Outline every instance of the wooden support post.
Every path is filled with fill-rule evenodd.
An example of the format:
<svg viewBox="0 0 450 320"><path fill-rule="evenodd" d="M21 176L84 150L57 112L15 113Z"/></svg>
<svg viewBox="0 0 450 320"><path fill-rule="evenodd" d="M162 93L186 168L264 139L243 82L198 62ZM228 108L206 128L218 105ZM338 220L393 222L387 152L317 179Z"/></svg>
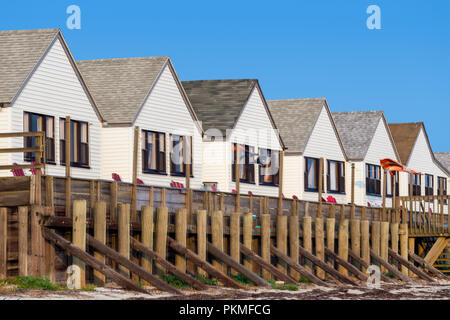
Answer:
<svg viewBox="0 0 450 320"><path fill-rule="evenodd" d="M31 240L31 270L30 274L33 276L41 276L43 273L43 265L44 263L43 258L44 242L42 237L41 228L41 219L42 207L36 205L31 208L30 220Z"/></svg>
<svg viewBox="0 0 450 320"><path fill-rule="evenodd" d="M325 261L325 257L324 248L325 244L324 237L324 225L323 218L319 217L316 217L315 222L315 247L316 257L322 261ZM323 270L321 269L316 269L316 274L320 279L324 280L325 278L325 274Z"/></svg>
<svg viewBox="0 0 450 320"><path fill-rule="evenodd" d="M45 198L45 203L47 207L54 207L54 178L51 176L46 176L45 178L45 182L46 188L45 186L46 191Z"/></svg>
<svg viewBox="0 0 450 320"><path fill-rule="evenodd" d="M318 200L317 213L317 217L321 218L322 216L322 194L324 187L323 183L324 163L324 158L320 158L319 163L319 173L318 178L319 176L318 183Z"/></svg>
<svg viewBox="0 0 450 320"><path fill-rule="evenodd" d="M253 227L253 215L250 213L243 215L243 242L244 246L245 246L251 250L252 250ZM243 263L246 268L251 269L252 265L252 263L248 258L244 258L244 263Z"/></svg>
<svg viewBox="0 0 450 320"><path fill-rule="evenodd" d="M167 245L168 223L168 209L164 207L157 208L156 230L155 245L155 250L161 257L165 259L167 255ZM165 271L161 265L157 264L155 266L159 274L163 274Z"/></svg>
<svg viewBox="0 0 450 320"><path fill-rule="evenodd" d="M113 221L117 221L117 216L118 196L118 183L116 182L112 182L110 185L110 220Z"/></svg>
<svg viewBox="0 0 450 320"><path fill-rule="evenodd" d="M354 205L355 203L355 163L352 163L351 166L351 204Z"/></svg>
<svg viewBox="0 0 450 320"><path fill-rule="evenodd" d="M396 260L403 266L405 266L408 270L422 279L430 282L434 282L435 280L424 272L418 268L412 263L407 260L409 259L405 259L398 254L393 251L394 250L389 249L388 253L392 258Z"/></svg>
<svg viewBox="0 0 450 320"><path fill-rule="evenodd" d="M230 256L235 260L240 263L240 214L238 213L232 213L230 217ZM236 271L232 270L232 274L236 275Z"/></svg>
<svg viewBox="0 0 450 320"><path fill-rule="evenodd" d="M400 237L399 235L400 241L400 256L406 260L408 260L408 227L407 223L404 223L400 224ZM409 274L408 269L406 266L402 265L401 270L403 274L407 275Z"/></svg>
<svg viewBox="0 0 450 320"><path fill-rule="evenodd" d="M448 280L448 277L444 275L444 274L427 262L422 258L411 251L409 251L409 257L421 266L426 269L434 275L439 278L443 280Z"/></svg>
<svg viewBox="0 0 450 320"><path fill-rule="evenodd" d="M211 234L212 244L217 248L223 252L223 213L220 211L215 211L212 213L211 220ZM215 259L213 261L213 266L222 272L224 269L222 264L219 260Z"/></svg>
<svg viewBox="0 0 450 320"><path fill-rule="evenodd" d="M392 273L397 277L403 281L410 283L413 283L411 279L402 273L396 268L390 264L385 260L382 258L372 250L371 251L371 258Z"/></svg>
<svg viewBox="0 0 450 320"><path fill-rule="evenodd" d="M203 260L206 260L206 253L207 231L207 214L206 210L198 210L197 213L197 253L199 257ZM206 270L203 270L199 268L198 267L197 272L200 274L206 276Z"/></svg>
<svg viewBox="0 0 450 320"><path fill-rule="evenodd" d="M28 276L28 207L19 207L18 210L18 258L19 276ZM1 231L0 234L4 234ZM1 215L1 210L0 214ZM0 218L1 221L1 216Z"/></svg>
<svg viewBox="0 0 450 320"><path fill-rule="evenodd" d="M269 263L270 263L270 248L271 242L270 244L271 225L270 227L271 222L270 215L268 214L263 214L260 216L261 222L261 256L263 260ZM271 276L269 272L268 272L264 269L262 272L263 277L266 279L271 279Z"/></svg>
<svg viewBox="0 0 450 320"><path fill-rule="evenodd" d="M361 224L360 220L358 220L353 217L353 218L350 222L350 231L351 249L352 251L360 256L361 252L361 229L360 231ZM354 206L351 207L354 208Z"/></svg>
<svg viewBox="0 0 450 320"><path fill-rule="evenodd" d="M235 144L236 151L235 152L236 156L234 160L235 162L235 184L236 188L235 207L235 212L240 212L240 150L241 146L239 144Z"/></svg>
<svg viewBox="0 0 450 320"><path fill-rule="evenodd" d="M348 246L349 242L349 235L348 231L349 227L348 225L349 223L348 219L341 219L339 223L338 244L338 253L339 257L346 261L348 261L348 256L349 248ZM348 275L348 273L346 269L340 265L338 269L340 273L344 275Z"/></svg>
<svg viewBox="0 0 450 320"><path fill-rule="evenodd" d="M389 238L389 222L384 221L380 223L380 254L381 258L388 262L388 258ZM381 270L384 274L387 271L382 267Z"/></svg>
<svg viewBox="0 0 450 320"><path fill-rule="evenodd" d="M372 222L371 237L371 247L374 252L379 255L380 253L380 241L381 225L379 221L374 221Z"/></svg>
<svg viewBox="0 0 450 320"><path fill-rule="evenodd" d="M119 204L118 221L118 250L120 254L130 260L130 204ZM120 273L124 276L128 278L130 275L129 270L123 266L119 266Z"/></svg>
<svg viewBox="0 0 450 320"><path fill-rule="evenodd" d="M66 176L65 185L65 209L66 217L70 217L72 201L71 200L71 133L71 120L70 116L67 116L65 122L64 134L65 144L65 172Z"/></svg>
<svg viewBox="0 0 450 320"><path fill-rule="evenodd" d="M309 216L304 216L303 219L303 246L308 252L312 253L312 218ZM312 271L312 267L310 262L308 262L303 259L303 264L307 270Z"/></svg>
<svg viewBox="0 0 450 320"><path fill-rule="evenodd" d="M278 197L278 215L282 215L283 211L283 181L284 161L284 151L280 151L279 167L278 178L279 176Z"/></svg>
<svg viewBox="0 0 450 320"><path fill-rule="evenodd" d="M328 218L326 221L326 247L332 251L334 252L335 250L335 228L336 222L334 216L334 207L333 204L330 208L330 212L332 207L333 209L333 213L332 217ZM334 267L334 264L330 259L328 263L330 267Z"/></svg>
<svg viewBox="0 0 450 320"><path fill-rule="evenodd" d="M73 244L84 252L86 251L86 206L87 208L86 200L75 200L73 203L73 240ZM77 257L73 257L72 264L80 269L80 287L82 288L86 286L85 263ZM32 217L35 215L32 211Z"/></svg>
<svg viewBox="0 0 450 320"><path fill-rule="evenodd" d="M279 215L277 217L276 235L276 239L277 249L281 251L283 254L287 254L287 216ZM278 269L284 273L286 274L287 272L287 266L284 264L279 262L278 265Z"/></svg>
<svg viewBox="0 0 450 320"><path fill-rule="evenodd" d="M384 220L386 217L386 203L387 185L387 170L385 169L383 169L383 173L382 190L382 214Z"/></svg>
<svg viewBox="0 0 450 320"><path fill-rule="evenodd" d="M94 215L94 238L103 244L106 244L106 202L98 202L95 204ZM105 276L100 272L94 269L94 282L96 285L103 286L105 283ZM105 264L105 259L104 255L100 254L99 252L95 251L94 256L95 258Z"/></svg>
<svg viewBox="0 0 450 320"><path fill-rule="evenodd" d="M398 253L399 251L399 226L398 222L395 222L390 224L390 232L391 244L391 248L394 252Z"/></svg>
<svg viewBox="0 0 450 320"><path fill-rule="evenodd" d="M299 253L297 249L300 245L299 240L299 219L298 215L292 215L288 217L289 239L289 246L290 250L289 255L291 259L297 263L299 263ZM290 270L290 276L297 281L300 280L300 275L297 271L293 270Z"/></svg>
<svg viewBox="0 0 450 320"><path fill-rule="evenodd" d="M361 223L361 257L366 263L370 264L370 224L368 220L362 220ZM365 271L365 268L363 267L362 271Z"/></svg>
<svg viewBox="0 0 450 320"><path fill-rule="evenodd" d="M176 229L175 238L177 242L184 246L186 246L187 240L187 214L186 209L178 209L176 215L176 220L175 224ZM180 271L185 272L186 272L186 261L185 257L180 255L176 255L175 258L175 262L176 266Z"/></svg>
<svg viewBox="0 0 450 320"><path fill-rule="evenodd" d="M153 245L154 223L154 208L149 206L143 206L141 212L141 241L143 245L153 251ZM141 264L144 269L150 273L152 273L153 268L152 267L152 258L143 253L142 257Z"/></svg>
<svg viewBox="0 0 450 320"><path fill-rule="evenodd" d="M8 274L7 269L8 261L7 238L8 240L7 213L7 208L0 208L0 280L3 280L7 278Z"/></svg>
<svg viewBox="0 0 450 320"><path fill-rule="evenodd" d="M42 241L43 250L44 264L44 273L49 279L52 283L56 283L56 278L55 261L56 253L55 248L52 243L49 242L44 240L44 237L41 237ZM54 207L46 207L44 208L45 212L46 217L54 217L55 213L54 211ZM42 229L41 232L42 234Z"/></svg>
<svg viewBox="0 0 450 320"><path fill-rule="evenodd" d="M137 198L136 200L137 194L137 182L138 162L139 146L140 129L137 125L134 129L134 135L133 158L133 173L132 182L131 205L131 221L137 221Z"/></svg>

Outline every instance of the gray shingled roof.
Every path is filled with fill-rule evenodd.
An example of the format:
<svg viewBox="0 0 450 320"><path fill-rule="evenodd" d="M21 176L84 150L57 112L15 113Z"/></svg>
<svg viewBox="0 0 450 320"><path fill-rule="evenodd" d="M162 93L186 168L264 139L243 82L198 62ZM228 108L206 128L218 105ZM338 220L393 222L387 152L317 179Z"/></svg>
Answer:
<svg viewBox="0 0 450 320"><path fill-rule="evenodd" d="M450 152L435 152L434 155L438 162L448 171L450 171Z"/></svg>
<svg viewBox="0 0 450 320"><path fill-rule="evenodd" d="M225 134L227 129L232 129L234 126L253 89L258 81L254 79L228 79L226 80L210 80L188 81L183 81L182 84L197 115L202 124L204 131L211 129L219 129Z"/></svg>
<svg viewBox="0 0 450 320"><path fill-rule="evenodd" d="M337 128L345 149L350 160L360 160L364 159L377 128L380 120L384 116L382 111L357 111L355 112L333 112L332 114Z"/></svg>
<svg viewBox="0 0 450 320"><path fill-rule="evenodd" d="M0 31L0 103L11 103L14 98L38 63L57 35L60 29L41 29L39 30L24 30Z"/></svg>
<svg viewBox="0 0 450 320"><path fill-rule="evenodd" d="M303 152L322 109L326 104L326 98L311 98L309 99L273 100L268 102L269 109L272 115L285 145L289 151Z"/></svg>
<svg viewBox="0 0 450 320"><path fill-rule="evenodd" d="M109 123L118 123L129 124L133 122L136 116L161 72L163 67L169 58L163 57L130 58L118 59L109 59L82 61L77 61L77 64L84 79L93 97L105 120Z"/></svg>

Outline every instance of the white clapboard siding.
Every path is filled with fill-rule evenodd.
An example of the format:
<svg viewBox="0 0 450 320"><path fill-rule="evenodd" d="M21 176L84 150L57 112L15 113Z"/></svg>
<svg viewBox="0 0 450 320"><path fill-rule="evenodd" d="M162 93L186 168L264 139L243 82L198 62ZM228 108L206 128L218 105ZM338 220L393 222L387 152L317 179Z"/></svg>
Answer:
<svg viewBox="0 0 450 320"><path fill-rule="evenodd" d="M304 158L300 155L292 155L286 154L284 158L284 165L283 186L283 193L287 198L291 198L295 195L300 199L303 189L301 185L303 178L303 167L302 163Z"/></svg>
<svg viewBox="0 0 450 320"><path fill-rule="evenodd" d="M60 165L59 130L59 119L69 116L74 120L89 122L90 169L72 168L71 173L72 177L91 179L100 179L100 122L73 68L59 38L50 49L27 83L10 109L10 126L6 131L23 132L23 112L31 112L55 117L55 141L56 165L47 165L47 174L57 176L65 176L65 167ZM12 154L11 162L23 163L23 154ZM23 147L23 139L11 139L11 147ZM6 175L12 174L6 171ZM5 175L5 171L0 174Z"/></svg>
<svg viewBox="0 0 450 320"><path fill-rule="evenodd" d="M301 180L300 186L302 191L302 199L309 201L318 201L318 196L317 192L309 192L304 190L304 176L305 162L304 157L320 158L324 158L324 182L325 186L323 196L326 199L330 195L337 199L338 203L346 203L346 194L327 194L326 192L327 188L326 184L327 160L332 160L345 162L346 160L338 138L334 129L328 112L325 106L323 106L321 111L307 143L301 161L301 170L300 174ZM293 174L285 170L285 177ZM346 175L347 175L346 180L350 177L347 170ZM346 189L346 193L350 191Z"/></svg>
<svg viewBox="0 0 450 320"><path fill-rule="evenodd" d="M218 190L223 191L228 191L229 184L227 172L232 163L227 161L232 157L226 157L230 149L228 149L229 143L225 141L220 142L216 140L213 142L203 142L203 175L202 182L210 182L217 183Z"/></svg>
<svg viewBox="0 0 450 320"><path fill-rule="evenodd" d="M192 148L193 156L193 177L191 180L191 187L197 189L202 187L202 139L200 131L189 111L187 105L177 84L171 69L169 65L166 65L151 92L136 120L135 125L140 127L141 130L146 130L166 133L166 166L168 173L170 170L170 134L189 136L193 137L193 144ZM168 175L148 174L142 173L141 139L139 139L138 166L138 178L144 181L145 184L169 187L172 180L178 182L185 183L185 177L175 177Z"/></svg>
<svg viewBox="0 0 450 320"><path fill-rule="evenodd" d="M246 144L255 147L255 152L259 152L259 148L263 148L275 150L283 150L278 137L277 132L273 127L259 91L256 87L252 92L228 140L228 159L227 174L229 183L228 192L236 188L235 184L232 180L231 163L232 143ZM240 183L241 193L246 194L250 191L255 195L278 196L278 187L274 186L265 186L259 184L259 172L257 166L255 166L255 184Z"/></svg>
<svg viewBox="0 0 450 320"><path fill-rule="evenodd" d="M447 175L436 163L433 159L430 149L428 145L425 133L422 127L419 133L411 153L407 166L412 169L420 172L423 174L432 174L434 177L434 195L437 195L438 177L447 177ZM422 175L422 183L421 194L424 195L425 191L425 177L426 176ZM403 180L403 185L408 185L408 177L406 174L402 176ZM408 188L402 188L404 197L408 195Z"/></svg>
<svg viewBox="0 0 450 320"><path fill-rule="evenodd" d="M132 182L133 148L133 131L132 127L122 127L118 128L101 128L101 156L102 154L101 163L101 178L107 180L112 180L112 173L120 174L122 181L128 182Z"/></svg>

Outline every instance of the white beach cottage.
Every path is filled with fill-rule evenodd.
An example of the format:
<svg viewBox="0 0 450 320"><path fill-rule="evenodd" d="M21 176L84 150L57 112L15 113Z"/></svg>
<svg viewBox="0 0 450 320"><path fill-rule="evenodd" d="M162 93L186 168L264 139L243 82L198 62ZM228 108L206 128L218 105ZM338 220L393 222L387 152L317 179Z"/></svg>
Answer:
<svg viewBox="0 0 450 320"><path fill-rule="evenodd" d="M413 195L421 196L436 195L440 195L440 186L442 183L444 195L448 189L448 180L449 172L444 165L436 159L431 147L423 122L416 123L403 123L389 124L390 129L398 151L401 160L403 164L412 169L421 173L413 176ZM400 196L409 196L409 174L401 174L400 187Z"/></svg>
<svg viewBox="0 0 450 320"><path fill-rule="evenodd" d="M229 192L236 190L234 161L239 154L240 182L240 193L246 194L250 192L256 195L278 196L278 172L279 152L283 149L283 145L257 80L251 79L232 79L228 80L215 80L187 81L181 82L202 124L204 132L203 152L204 156L203 181L207 184L215 185L220 191ZM236 151L239 144L239 153Z"/></svg>
<svg viewBox="0 0 450 320"><path fill-rule="evenodd" d="M351 164L355 164L355 204L361 205L382 206L382 200L384 181L384 175L380 163L381 159L388 158L396 161L400 161L396 147L383 112L381 111L357 111L355 112L334 112L333 117L347 153L349 161L347 168L351 171ZM386 206L391 208L394 189L396 190L396 195L399 196L399 177L397 173L395 176L387 175L386 192ZM351 187L351 179L346 180L349 191ZM347 198L349 202L351 198L350 192Z"/></svg>
<svg viewBox="0 0 450 320"><path fill-rule="evenodd" d="M102 117L89 92L59 28L58 29L0 31L0 132L29 132L44 131L46 135L46 174L57 176L65 176L64 119L70 115L72 132L71 147L71 177L94 179L100 178L100 130ZM0 162L5 165L28 163L34 161L35 155L31 153L0 154ZM0 148L19 148L32 145L32 138L0 138ZM12 175L11 171L1 171L0 176Z"/></svg>
<svg viewBox="0 0 450 320"><path fill-rule="evenodd" d="M149 57L145 58L133 58L78 61L77 63L106 121L101 131L101 177L110 181L113 173L119 175L122 181L132 182L135 127L139 127L137 178L146 184L167 187L173 182L184 183L187 159L192 162L191 181L191 188L200 188L202 180L202 130L194 112L185 94L169 57Z"/></svg>
<svg viewBox="0 0 450 320"><path fill-rule="evenodd" d="M320 158L324 158L324 169L322 178L323 184L323 198L333 197L339 203L346 203L347 199L346 178L349 176L345 166L347 157L325 98L313 98L311 99L300 99L268 101L269 108L274 118L286 147L284 162L283 189L284 194L288 197L296 196L300 199L311 201L318 201L319 175L319 168Z"/></svg>

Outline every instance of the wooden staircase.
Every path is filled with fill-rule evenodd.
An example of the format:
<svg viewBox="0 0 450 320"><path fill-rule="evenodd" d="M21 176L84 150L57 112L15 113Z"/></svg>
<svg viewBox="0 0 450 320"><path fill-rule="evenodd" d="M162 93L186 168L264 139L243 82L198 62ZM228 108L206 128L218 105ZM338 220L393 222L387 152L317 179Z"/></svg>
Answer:
<svg viewBox="0 0 450 320"><path fill-rule="evenodd" d="M428 253L424 259L431 264L440 271L446 275L450 276L450 238L443 237L439 237L436 241L433 246Z"/></svg>

